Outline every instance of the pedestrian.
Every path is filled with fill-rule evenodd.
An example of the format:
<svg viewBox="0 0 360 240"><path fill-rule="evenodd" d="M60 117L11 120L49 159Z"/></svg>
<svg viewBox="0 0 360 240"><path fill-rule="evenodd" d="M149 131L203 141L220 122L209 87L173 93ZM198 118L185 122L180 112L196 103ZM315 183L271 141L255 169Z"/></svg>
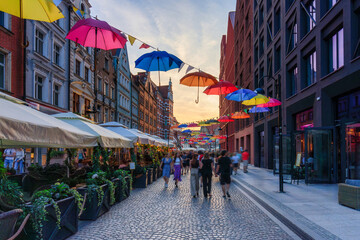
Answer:
<svg viewBox="0 0 360 240"><path fill-rule="evenodd" d="M205 153L204 156L203 160L199 162L202 174L203 180L203 190L204 196L205 198L213 196L211 194L212 177L212 173L214 172L215 173L214 165L213 161L210 157L209 153Z"/></svg>
<svg viewBox="0 0 360 240"><path fill-rule="evenodd" d="M199 196L199 162L197 154L194 154L192 159L190 162L190 171L191 175L190 180L190 185L191 195L195 198Z"/></svg>
<svg viewBox="0 0 360 240"><path fill-rule="evenodd" d="M198 152L198 161L201 162L204 156L204 154L200 149ZM200 186L201 188L203 184L202 172L201 174L201 169L199 169Z"/></svg>
<svg viewBox="0 0 360 240"><path fill-rule="evenodd" d="M247 150L248 149L245 149L242 154L243 168L243 172L246 173L248 172L248 166L249 154Z"/></svg>
<svg viewBox="0 0 360 240"><path fill-rule="evenodd" d="M238 166L240 158L239 157L236 153L234 153L231 158L233 167L234 175L237 175Z"/></svg>
<svg viewBox="0 0 360 240"><path fill-rule="evenodd" d="M10 169L13 168L14 162L14 160L16 156L16 150L12 148L7 148L9 149L5 149L4 152L3 156L5 157L4 160L4 168Z"/></svg>
<svg viewBox="0 0 360 240"><path fill-rule="evenodd" d="M186 173L189 172L190 168L190 161L192 160L193 156L193 155L192 151L188 151L190 152L186 155L186 164L185 169Z"/></svg>
<svg viewBox="0 0 360 240"><path fill-rule="evenodd" d="M215 171L220 173L220 183L222 187L223 195L224 198L226 198L226 195L229 199L231 197L229 193L229 191L231 180L231 169L232 165L231 160L230 158L226 156L227 151L225 150L224 149L221 153L221 156L218 161L217 171Z"/></svg>
<svg viewBox="0 0 360 240"><path fill-rule="evenodd" d="M168 184L172 167L172 162L173 162L170 156L170 153L167 153L166 158L165 156L162 160L161 169L163 173L163 175L162 175L165 182L165 188L168 188Z"/></svg>
<svg viewBox="0 0 360 240"><path fill-rule="evenodd" d="M186 170L187 162L186 164L187 156L185 152L181 152L180 157L182 161L182 164L183 166L181 170L181 174L184 175L186 174Z"/></svg>
<svg viewBox="0 0 360 240"><path fill-rule="evenodd" d="M174 166L174 179L176 188L178 188L178 182L181 181L182 181L181 176L181 172L183 167L183 163L179 153L175 152L174 156L173 160L174 158L173 168Z"/></svg>
<svg viewBox="0 0 360 240"><path fill-rule="evenodd" d="M22 148L18 148L17 150L16 148L16 153L14 166L14 170L16 170L16 174L20 174L24 173L24 162L25 154L23 149Z"/></svg>

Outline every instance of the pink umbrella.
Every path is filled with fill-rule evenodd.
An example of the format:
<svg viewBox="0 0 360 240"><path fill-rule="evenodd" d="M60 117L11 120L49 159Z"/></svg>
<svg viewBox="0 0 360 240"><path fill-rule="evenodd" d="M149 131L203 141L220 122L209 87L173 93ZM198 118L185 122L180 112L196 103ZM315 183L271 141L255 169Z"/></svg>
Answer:
<svg viewBox="0 0 360 240"><path fill-rule="evenodd" d="M80 19L72 28L69 32L66 38L73 41L86 47L91 47L106 50L124 48L127 40L120 31L115 28L111 27L107 22L89 18L85 19Z"/></svg>
<svg viewBox="0 0 360 240"><path fill-rule="evenodd" d="M282 103L278 100L274 98L269 98L270 100L266 103L257 105L257 107L271 107L280 106Z"/></svg>
<svg viewBox="0 0 360 240"><path fill-rule="evenodd" d="M188 127L199 127L199 125L195 123L192 123L187 126Z"/></svg>

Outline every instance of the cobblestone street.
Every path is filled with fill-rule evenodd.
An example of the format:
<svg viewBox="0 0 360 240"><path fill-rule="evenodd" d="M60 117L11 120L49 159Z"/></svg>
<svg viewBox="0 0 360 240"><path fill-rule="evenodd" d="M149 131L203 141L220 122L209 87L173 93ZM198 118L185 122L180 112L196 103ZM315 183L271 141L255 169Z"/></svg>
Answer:
<svg viewBox="0 0 360 240"><path fill-rule="evenodd" d="M241 192L236 187L232 186L230 190L231 196L231 200L227 200L223 199L218 178L213 184L213 197L210 199L204 199L201 193L199 198L194 199L190 196L189 175L185 175L180 185L179 190L175 188L172 181L168 189L164 188L163 180L161 179L150 185L145 189L137 189L133 191L131 197L124 201L112 207L110 211L94 222L81 223L79 232L70 239L75 240L81 239L94 240L107 239L105 240L118 239L291 239L291 237Z"/></svg>

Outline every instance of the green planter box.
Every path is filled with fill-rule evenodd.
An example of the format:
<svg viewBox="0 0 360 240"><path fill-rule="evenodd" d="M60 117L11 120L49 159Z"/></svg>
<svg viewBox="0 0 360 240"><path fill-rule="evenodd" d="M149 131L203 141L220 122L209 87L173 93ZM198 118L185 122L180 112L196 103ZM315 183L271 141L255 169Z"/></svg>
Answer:
<svg viewBox="0 0 360 240"><path fill-rule="evenodd" d="M136 188L146 188L147 186L148 177L147 173L149 172L146 172L146 173L139 176L134 177L133 180L133 187Z"/></svg>
<svg viewBox="0 0 360 240"><path fill-rule="evenodd" d="M157 176L158 174L158 170L159 169L155 168L153 170L153 176L152 174L153 180L154 183L158 178Z"/></svg>
<svg viewBox="0 0 360 240"><path fill-rule="evenodd" d="M153 168L149 168L148 170L147 168L148 180L148 184L152 184L153 180Z"/></svg>

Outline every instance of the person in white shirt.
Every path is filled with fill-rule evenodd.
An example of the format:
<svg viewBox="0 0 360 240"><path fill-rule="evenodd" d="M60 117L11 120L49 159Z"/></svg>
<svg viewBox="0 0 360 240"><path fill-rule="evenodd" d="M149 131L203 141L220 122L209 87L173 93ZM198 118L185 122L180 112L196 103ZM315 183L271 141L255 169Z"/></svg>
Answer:
<svg viewBox="0 0 360 240"><path fill-rule="evenodd" d="M24 162L25 154L22 148L18 148L17 150L16 148L16 154L15 158L14 169L16 170L16 174L20 174L24 172Z"/></svg>
<svg viewBox="0 0 360 240"><path fill-rule="evenodd" d="M13 168L14 161L15 155L16 157L16 153L15 149L11 148L7 148L9 149L5 149L4 154L3 154L5 158L4 159L4 168L9 168L9 169Z"/></svg>
<svg viewBox="0 0 360 240"><path fill-rule="evenodd" d="M231 158L233 168L235 176L236 174L237 176L237 171L240 159L238 155L237 155L235 152Z"/></svg>

